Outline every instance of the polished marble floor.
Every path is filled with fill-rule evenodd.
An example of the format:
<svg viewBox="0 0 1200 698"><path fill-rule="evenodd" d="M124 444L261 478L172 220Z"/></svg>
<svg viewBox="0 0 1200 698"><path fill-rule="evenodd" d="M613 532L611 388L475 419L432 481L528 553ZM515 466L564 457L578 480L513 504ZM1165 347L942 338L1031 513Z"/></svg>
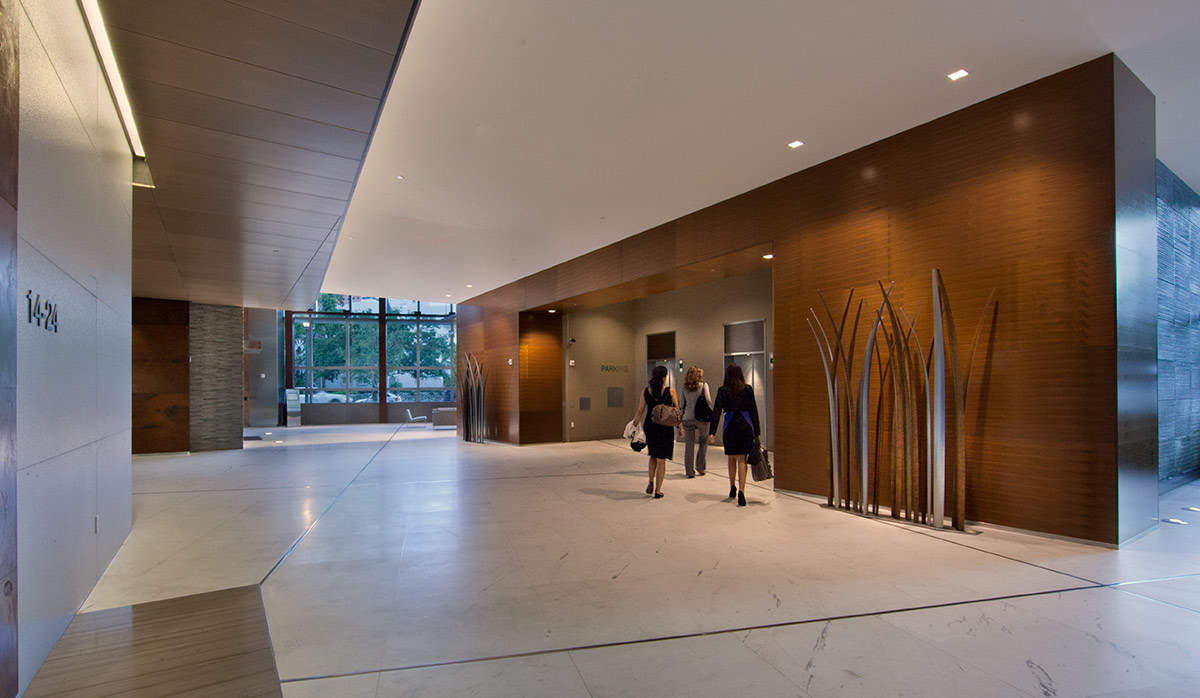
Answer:
<svg viewBox="0 0 1200 698"><path fill-rule="evenodd" d="M673 463L660 501L644 495L645 459L617 441L523 447L460 442L452 432L386 425L261 429L243 451L134 458L134 530L81 610L90 611L260 583L284 697L515 696L1108 696L1200 696L1200 511L1200 484L1186 485L1162 497L1162 516L1191 520L1190 526L1165 524L1121 551L980 525L963 535L827 510L817 500L751 485L744 509L730 504L722 463L690 481Z"/></svg>

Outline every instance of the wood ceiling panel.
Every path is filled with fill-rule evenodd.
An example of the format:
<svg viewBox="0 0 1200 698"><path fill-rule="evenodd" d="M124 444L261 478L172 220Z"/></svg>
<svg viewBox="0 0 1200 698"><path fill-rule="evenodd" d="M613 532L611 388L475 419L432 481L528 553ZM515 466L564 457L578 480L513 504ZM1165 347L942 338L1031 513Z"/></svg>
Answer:
<svg viewBox="0 0 1200 698"><path fill-rule="evenodd" d="M352 188L352 182L290 171L206 154L161 147L154 147L153 162L149 165L157 178L161 172L164 177L174 173L225 180L235 183L348 201Z"/></svg>
<svg viewBox="0 0 1200 698"><path fill-rule="evenodd" d="M254 307L308 308L318 293L395 62L409 25L413 4L406 1L360 0L332 3L322 0L195 0L185 3L147 3L140 0L100 0L157 189L134 191L133 283L135 295Z"/></svg>
<svg viewBox="0 0 1200 698"><path fill-rule="evenodd" d="M147 163L153 161L153 146L164 145L174 148L237 160L305 174L314 174L350 182L355 178L360 160L333 156L311 150L250 138L197 126L144 117L137 118L142 139L147 148Z"/></svg>
<svg viewBox="0 0 1200 698"><path fill-rule="evenodd" d="M110 32L122 74L152 82L174 86L231 101L304 117L313 120L369 133L378 109L378 100L343 90L139 34L115 30ZM137 102L131 94L131 101L137 109Z"/></svg>
<svg viewBox="0 0 1200 698"><path fill-rule="evenodd" d="M176 174L173 170L155 178L161 189L159 201L163 205L171 205L172 201L184 198L174 192L181 191L190 192L203 199L216 199L230 202L266 205L330 215L340 217L344 211L345 199L308 195L285 190L234 182L228 180L195 175L191 173ZM214 210L210 206L205 210Z"/></svg>
<svg viewBox="0 0 1200 698"><path fill-rule="evenodd" d="M337 3L331 3L326 0L229 0L232 4L236 4L278 17L383 51L395 51L395 37L400 35L413 5L410 0L343 0Z"/></svg>
<svg viewBox="0 0 1200 698"><path fill-rule="evenodd" d="M166 225L171 233L188 234L211 237L215 239L244 239L247 235L261 234L278 236L278 243L291 246L300 245L306 242L319 243L325 240L330 231L325 229L252 219L241 218L163 208L161 212Z"/></svg>
<svg viewBox="0 0 1200 698"><path fill-rule="evenodd" d="M140 34L153 36L164 41L360 94L369 98L381 94L395 55L395 45L379 50L249 8L217 0L148 3L143 0L113 0L121 24L108 26Z"/></svg>
<svg viewBox="0 0 1200 698"><path fill-rule="evenodd" d="M367 142L367 133L239 103L137 78L130 78L126 85L139 96L135 107L139 116L193 125L266 141L288 145L347 158L357 159L363 155Z"/></svg>
<svg viewBox="0 0 1200 698"><path fill-rule="evenodd" d="M160 207L182 212L189 212L227 216L322 229L328 231L338 223L341 215L315 212L296 208L289 208L223 198L198 196L189 191L183 194L176 193L164 194L156 198Z"/></svg>

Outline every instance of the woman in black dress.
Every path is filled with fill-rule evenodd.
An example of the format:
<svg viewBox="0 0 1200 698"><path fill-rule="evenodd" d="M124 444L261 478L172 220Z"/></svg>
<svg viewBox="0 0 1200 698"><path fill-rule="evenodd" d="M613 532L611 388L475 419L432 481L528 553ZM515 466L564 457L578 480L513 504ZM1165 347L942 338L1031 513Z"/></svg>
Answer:
<svg viewBox="0 0 1200 698"><path fill-rule="evenodd" d="M737 364L729 364L726 369L724 383L718 390L713 404L709 440L710 444L715 442L715 434L723 416L723 437L724 451L728 458L728 469L730 485L730 499L737 498L738 506L746 506L744 492L747 469L746 458L753 446L754 439L760 435L759 418L753 388L745 383L743 372ZM738 479L735 484L735 472Z"/></svg>
<svg viewBox="0 0 1200 698"><path fill-rule="evenodd" d="M662 485L665 477L666 461L673 457L674 432L678 428L682 435L682 426L675 428L655 423L651 418L654 406L661 404L671 405L678 408L679 404L675 389L665 385L668 369L664 366L656 366L652 371L648 387L642 392L634 420L645 419L643 424L649 456L648 472L649 480L646 490L646 494L653 494L654 498L663 498Z"/></svg>

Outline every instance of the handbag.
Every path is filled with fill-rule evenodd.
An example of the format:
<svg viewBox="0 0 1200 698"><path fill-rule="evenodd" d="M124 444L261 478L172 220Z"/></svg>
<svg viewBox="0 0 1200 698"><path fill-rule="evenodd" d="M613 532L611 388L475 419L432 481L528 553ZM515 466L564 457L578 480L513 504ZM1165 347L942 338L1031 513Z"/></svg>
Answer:
<svg viewBox="0 0 1200 698"><path fill-rule="evenodd" d="M773 475L767 451L761 447L759 438L755 437L751 450L747 457L747 461L751 467L751 476L754 481L759 481L771 479Z"/></svg>
<svg viewBox="0 0 1200 698"><path fill-rule="evenodd" d="M681 424L682 420L681 410L668 402L660 402L651 409L651 421L662 426L675 426ZM659 399L664 401L670 399L670 393L667 387L664 385L662 394Z"/></svg>
<svg viewBox="0 0 1200 698"><path fill-rule="evenodd" d="M712 408L707 399L706 400L707 385L703 385L704 389L699 392L694 410L695 420L700 421L707 422L711 420L712 416Z"/></svg>
<svg viewBox="0 0 1200 698"><path fill-rule="evenodd" d="M651 419L654 423L665 426L676 426L682 423L681 412L679 408L669 404L660 404L655 405L651 413Z"/></svg>

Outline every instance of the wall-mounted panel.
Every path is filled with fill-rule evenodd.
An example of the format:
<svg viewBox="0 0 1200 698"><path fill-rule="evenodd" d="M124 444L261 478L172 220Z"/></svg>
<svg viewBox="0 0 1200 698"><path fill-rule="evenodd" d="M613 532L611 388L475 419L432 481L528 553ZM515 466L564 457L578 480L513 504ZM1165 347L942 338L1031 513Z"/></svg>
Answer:
<svg viewBox="0 0 1200 698"><path fill-rule="evenodd" d="M188 302L137 298L133 302L132 349L132 453L184 452L190 450L189 402L190 380L189 349L189 306Z"/></svg>
<svg viewBox="0 0 1200 698"><path fill-rule="evenodd" d="M189 393L189 435L191 451L241 449L243 444L243 308L192 303L189 307L189 340L190 362Z"/></svg>
<svg viewBox="0 0 1200 698"><path fill-rule="evenodd" d="M1158 381L1157 385L1159 458L1159 478L1162 488L1170 488L1188 481L1200 474L1200 350L1200 249L1200 196L1160 161L1157 165L1158 301L1157 336L1158 344Z"/></svg>

